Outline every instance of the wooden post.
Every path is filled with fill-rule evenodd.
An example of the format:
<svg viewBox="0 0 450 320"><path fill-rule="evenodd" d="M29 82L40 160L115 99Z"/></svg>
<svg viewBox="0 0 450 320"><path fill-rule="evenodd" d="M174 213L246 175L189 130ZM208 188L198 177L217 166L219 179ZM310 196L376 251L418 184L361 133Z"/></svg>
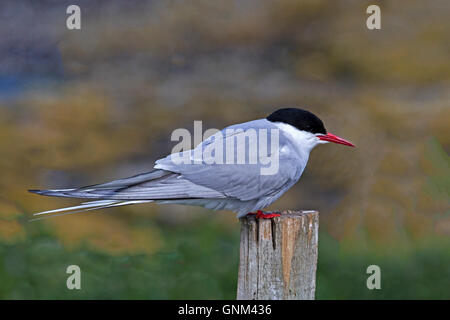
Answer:
<svg viewBox="0 0 450 320"><path fill-rule="evenodd" d="M319 213L315 211L285 211L278 217L270 219L257 219L253 216L248 216L241 218L240 258L237 294L237 299L262 300L276 300L280 299L295 300L313 300L315 295L317 258L318 254L318 239Z"/></svg>

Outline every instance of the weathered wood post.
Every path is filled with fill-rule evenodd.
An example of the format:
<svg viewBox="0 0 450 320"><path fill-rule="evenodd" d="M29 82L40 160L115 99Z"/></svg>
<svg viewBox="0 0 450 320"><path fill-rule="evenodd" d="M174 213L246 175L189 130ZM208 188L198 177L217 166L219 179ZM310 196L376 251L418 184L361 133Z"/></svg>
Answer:
<svg viewBox="0 0 450 320"><path fill-rule="evenodd" d="M250 299L260 300L271 299L310 300L314 299L316 283L316 271L318 252L318 237L319 215L318 211L284 211L281 216L270 219L257 219L253 216L248 216L241 218L240 256L237 295L237 299Z"/></svg>

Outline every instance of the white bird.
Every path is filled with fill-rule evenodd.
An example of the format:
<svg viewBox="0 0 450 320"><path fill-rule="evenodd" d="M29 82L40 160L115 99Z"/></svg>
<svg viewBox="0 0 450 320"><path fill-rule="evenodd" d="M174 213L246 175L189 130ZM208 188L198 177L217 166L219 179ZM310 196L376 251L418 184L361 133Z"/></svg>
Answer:
<svg viewBox="0 0 450 320"><path fill-rule="evenodd" d="M192 150L172 154L156 161L152 171L130 177L96 185L78 188L51 190L28 190L34 193L50 196L95 199L77 206L35 213L36 216L51 214L53 216L140 203L154 202L164 204L174 204L195 205L214 210L230 210L237 213L239 218L256 211L258 218L269 218L280 215L276 213L263 214L261 210L273 203L299 180L306 166L311 150L317 145L331 142L354 147L349 141L327 132L321 120L309 111L293 108L284 108L274 112L266 118L229 126L201 143ZM260 154L265 151L265 157Z"/></svg>

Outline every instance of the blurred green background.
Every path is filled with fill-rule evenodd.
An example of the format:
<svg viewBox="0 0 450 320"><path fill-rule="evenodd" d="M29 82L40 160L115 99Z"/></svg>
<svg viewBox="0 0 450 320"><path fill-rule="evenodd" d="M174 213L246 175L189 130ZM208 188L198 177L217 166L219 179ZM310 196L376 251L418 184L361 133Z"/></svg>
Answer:
<svg viewBox="0 0 450 320"><path fill-rule="evenodd" d="M139 205L31 222L32 213L79 203L68 199L47 198L27 193L29 188L61 188L88 185L151 170L154 161L170 152L175 143L170 141L170 133L177 128L192 128L194 120L203 120L204 130L264 117L279 107L296 106L310 110L323 119L328 130L357 144L356 150L329 145L315 149L300 182L273 205L272 209L319 209L320 217L319 255L316 298L321 299L450 299L450 170L448 153L450 149L450 36L450 1L381 1L382 29L374 32L366 29L366 8L372 1L277 0L207 1L76 1L81 8L82 30L70 32L66 27L66 8L74 1L4 1L0 5L0 202L0 299L235 299L239 247L239 223L234 214L180 206ZM72 263L81 266L82 290L67 290L65 268ZM381 290L366 289L366 267L372 264L380 265L382 274Z"/></svg>

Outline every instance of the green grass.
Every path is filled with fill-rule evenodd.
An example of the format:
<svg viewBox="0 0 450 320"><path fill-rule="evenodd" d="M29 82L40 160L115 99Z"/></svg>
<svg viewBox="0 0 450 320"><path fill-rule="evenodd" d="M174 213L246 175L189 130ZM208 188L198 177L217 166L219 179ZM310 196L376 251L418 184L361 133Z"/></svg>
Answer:
<svg viewBox="0 0 450 320"><path fill-rule="evenodd" d="M85 248L68 250L55 238L48 234L35 232L24 243L0 244L0 298L5 299L235 299L238 264L239 229L223 228L215 219L211 221L198 220L194 223L180 227L159 226L165 243L162 249L152 255L112 256ZM319 241L319 259L317 277L317 299L449 299L450 259L450 246L430 244L418 249L396 255L377 252L352 252L342 250L338 242L322 232ZM82 290L67 290L65 268L72 264L80 265L82 275ZM381 290L368 290L366 286L366 269L371 263L381 266L382 278Z"/></svg>

